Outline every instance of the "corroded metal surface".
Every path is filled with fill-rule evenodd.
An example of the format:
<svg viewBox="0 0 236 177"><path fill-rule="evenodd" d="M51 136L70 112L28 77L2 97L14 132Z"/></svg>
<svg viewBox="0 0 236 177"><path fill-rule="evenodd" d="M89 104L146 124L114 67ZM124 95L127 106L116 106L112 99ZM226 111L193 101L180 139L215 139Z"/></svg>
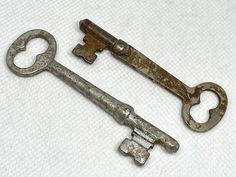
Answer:
<svg viewBox="0 0 236 177"><path fill-rule="evenodd" d="M7 54L6 61L9 68L16 74L23 77L33 76L45 70L50 72L62 80L96 104L112 116L118 123L126 125L133 129L132 138L130 139L125 139L121 144L119 149L124 153L133 157L135 161L140 165L143 165L149 157L149 153L148 150L152 148L156 144L160 144L166 149L171 152L175 152L178 150L179 146L178 142L167 134L162 131L153 125L143 119L135 113L133 107L130 106L120 101L98 88L87 81L59 63L54 60L56 53L57 47L56 42L53 36L49 33L45 31L37 29L29 31L21 35L10 47ZM20 52L26 50L26 46L28 41L34 38L39 38L37 37L45 39L48 43L48 49L42 54L37 55L37 58L35 62L31 67L25 68L21 68L17 67L14 63L14 57Z"/></svg>
<svg viewBox="0 0 236 177"><path fill-rule="evenodd" d="M86 19L80 22L80 26L81 30L85 33L85 39L87 39L88 34L90 36L89 40L85 40L84 39L85 45L83 46L79 44L74 48L73 53L77 56L82 57L86 62L91 63L95 62L96 56L95 52L100 51L105 48L107 48L111 51L114 56L138 71L145 76L149 78L154 82L165 88L177 96L181 99L183 103L182 112L182 116L184 121L188 127L194 131L200 132L204 132L214 127L222 118L226 110L227 106L227 97L225 92L222 87L214 83L209 82L200 84L194 87L189 87L169 73L161 67L145 56L137 50L125 42L121 40L116 38L95 24L90 21ZM214 92L219 98L219 103L217 107L213 109L209 110L209 117L208 121L204 123L200 123L194 120L190 113L191 107L195 105L200 103L200 94L206 90ZM93 44L93 51L85 50L89 48L89 44ZM94 56L92 59L87 57L88 53ZM103 48L97 48L94 46L99 46L103 44Z"/></svg>

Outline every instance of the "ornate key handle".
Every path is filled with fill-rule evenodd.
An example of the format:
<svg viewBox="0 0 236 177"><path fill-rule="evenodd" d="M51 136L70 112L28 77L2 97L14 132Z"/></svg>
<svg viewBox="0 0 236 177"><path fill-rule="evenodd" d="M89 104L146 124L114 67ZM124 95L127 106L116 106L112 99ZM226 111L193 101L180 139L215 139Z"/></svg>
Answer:
<svg viewBox="0 0 236 177"><path fill-rule="evenodd" d="M226 110L227 104L227 97L225 92L222 87L214 83L209 82L200 84L195 87L189 87L179 80L145 56L137 50L125 42L121 40L116 38L98 26L87 19L80 22L80 28L85 34L84 40L85 44L83 46L79 44L74 48L73 53L77 56L81 57L88 63L93 63L97 57L95 52L100 51L107 47L117 59L118 58L129 65L136 70L152 80L154 82L160 85L168 90L177 96L182 99L183 104L182 111L182 116L184 121L188 127L194 131L201 132L207 131L215 126L222 118ZM209 110L209 118L207 122L203 123L199 123L194 120L190 113L191 107L195 105L200 103L200 94L204 91L212 91L217 95L219 99L219 103L217 107L213 109Z"/></svg>
<svg viewBox="0 0 236 177"><path fill-rule="evenodd" d="M70 70L54 60L56 53L57 48L56 41L53 36L49 33L40 29L36 29L27 32L21 35L10 47L7 54L6 59L7 64L11 71L20 76L25 77L33 76L43 71L47 70L82 94L100 107L105 111L111 115L119 124L125 125L129 127L133 130L131 139L126 138L121 144L119 148L121 152L134 158L135 162L140 165L144 165L149 156L150 155L148 151L153 148L155 144L159 144L167 150L171 152L175 152L178 150L179 146L178 142L170 136L153 125L143 119L135 113L133 107L118 100L107 93L98 88ZM17 67L14 63L14 58L18 53L26 50L26 46L29 41L35 38L41 38L45 39L48 43L48 49L44 53L37 55L35 63L31 66L27 68L21 68Z"/></svg>
<svg viewBox="0 0 236 177"><path fill-rule="evenodd" d="M27 77L36 75L41 72L47 69L48 65L54 60L56 54L57 46L55 38L49 33L43 30L37 29L26 32L26 33L23 34L13 43L9 49L7 54L6 61L8 66L13 72L19 76L23 77ZM48 42L48 46L47 50L43 53L42 54L38 54L36 57L35 63L31 66L26 68L21 68L15 65L14 63L14 59L17 54L21 52L26 51L26 46L29 41L36 38L41 38L47 41Z"/></svg>

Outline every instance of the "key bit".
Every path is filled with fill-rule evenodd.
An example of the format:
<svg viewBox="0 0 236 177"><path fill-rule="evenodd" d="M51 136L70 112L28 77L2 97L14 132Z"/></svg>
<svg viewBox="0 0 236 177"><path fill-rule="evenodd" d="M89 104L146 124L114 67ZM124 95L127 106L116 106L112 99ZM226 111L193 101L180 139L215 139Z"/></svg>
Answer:
<svg viewBox="0 0 236 177"><path fill-rule="evenodd" d="M123 41L116 38L89 20L85 19L80 21L80 28L85 34L85 36L83 40L85 43L84 45L79 44L73 49L72 53L77 56L83 58L85 62L92 64L95 60L96 58L96 52L100 52L106 47L110 50L115 54L127 56L130 54L130 50L129 45ZM90 59L90 56L95 56L93 59ZM101 50L101 46L103 47Z"/></svg>
<svg viewBox="0 0 236 177"><path fill-rule="evenodd" d="M126 155L132 156L137 164L142 165L144 164L149 157L150 155L148 151L149 149L153 148L154 144L155 144L155 140L154 140L143 133L140 130L136 129L132 132L132 139L130 139L126 138L121 144L119 148L121 152L122 152Z"/></svg>
<svg viewBox="0 0 236 177"><path fill-rule="evenodd" d="M119 148L120 148L121 151L126 155L132 156L134 158L135 162L139 164L140 165L146 164L145 163L147 159L148 159L150 155L148 151L149 150L145 148L141 145L136 142L137 141L131 140L126 138L122 143Z"/></svg>
<svg viewBox="0 0 236 177"><path fill-rule="evenodd" d="M209 130L219 123L223 116L226 111L228 101L226 93L222 87L214 83L208 82L202 83L194 87L190 87L185 84L162 68L140 52L132 46L121 40L116 38L95 24L89 20L85 19L80 22L80 29L84 32L86 36L90 35L97 40L104 44L111 52L114 56L138 71L148 78L152 80L154 83L158 84L166 89L171 92L182 100L182 117L186 125L192 130L198 132L204 132ZM205 91L212 91L217 95L219 99L219 103L217 107L213 109L209 110L209 118L207 122L201 123L194 120L190 113L191 108L195 105L200 103L200 94ZM93 53L100 50L93 50L95 45L97 49L99 48L98 41L90 45L91 41L87 41L84 48L82 50L80 45L77 45L73 51L74 54L83 58L86 62L90 63L94 62L95 58L91 61L89 57L91 55L96 55ZM83 50L87 50L86 52ZM89 53L90 55L86 54Z"/></svg>
<svg viewBox="0 0 236 177"><path fill-rule="evenodd" d="M86 34L83 40L84 40L85 44L83 45L79 44L74 48L73 52L76 56L80 57L84 57L85 61L90 64L94 62L97 57L97 55L95 53L99 51L101 52L106 46L106 45L99 40L95 38L89 34Z"/></svg>

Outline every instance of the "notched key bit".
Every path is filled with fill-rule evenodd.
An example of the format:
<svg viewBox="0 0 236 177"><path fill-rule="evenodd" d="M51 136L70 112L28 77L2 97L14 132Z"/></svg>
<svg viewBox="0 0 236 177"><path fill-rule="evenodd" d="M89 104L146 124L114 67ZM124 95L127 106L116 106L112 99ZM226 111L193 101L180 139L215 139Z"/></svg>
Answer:
<svg viewBox="0 0 236 177"><path fill-rule="evenodd" d="M36 29L27 32L21 35L10 47L7 54L6 60L7 64L11 71L20 76L25 77L33 76L40 73L45 70L50 72L57 77L72 87L86 97L99 106L105 111L111 115L118 123L130 127L133 131L132 135L132 139L126 139L122 142L120 146L120 150L124 153L133 157L137 164L142 165L145 163L149 156L148 150L154 146L155 144L159 144L165 147L165 149L175 152L178 150L179 146L178 142L170 136L153 125L143 119L135 113L133 107L118 100L90 83L81 77L59 63L54 60L56 53L57 46L55 38L51 34L44 30ZM45 39L48 43L48 49L44 53L37 55L35 63L31 66L27 68L20 68L14 64L14 59L17 54L25 50L26 50L26 46L29 41L35 38L41 38Z"/></svg>
<svg viewBox="0 0 236 177"><path fill-rule="evenodd" d="M93 63L97 57L96 52L98 51L102 52L101 51L107 46L101 42L99 42L101 41L88 34L86 35L85 35L84 39L83 39L85 43L84 45L78 44L74 50L73 52L76 56L80 57L84 57L87 63Z"/></svg>
<svg viewBox="0 0 236 177"><path fill-rule="evenodd" d="M153 82L158 84L174 94L181 99L183 104L182 109L182 117L187 126L192 130L198 132L204 132L209 130L215 126L222 118L226 110L228 101L227 96L223 88L218 85L214 83L208 82L202 83L194 87L190 87L185 84L169 73L161 67L155 63L136 49L125 42L121 40L116 38L89 20L85 19L80 22L80 28L85 34L85 39L89 36L92 36L90 40L85 40L86 44L85 44L83 48L80 44L75 47L73 51L74 54L81 57L90 64L94 62L95 58L91 58L87 56L94 56L96 51L102 51L100 47L102 43L103 49L107 47L111 51L114 56L138 71L148 78L150 78ZM205 91L212 91L217 95L219 99L219 103L217 107L213 109L209 110L209 118L207 122L203 123L198 122L194 120L190 113L191 108L195 105L200 103L200 94Z"/></svg>

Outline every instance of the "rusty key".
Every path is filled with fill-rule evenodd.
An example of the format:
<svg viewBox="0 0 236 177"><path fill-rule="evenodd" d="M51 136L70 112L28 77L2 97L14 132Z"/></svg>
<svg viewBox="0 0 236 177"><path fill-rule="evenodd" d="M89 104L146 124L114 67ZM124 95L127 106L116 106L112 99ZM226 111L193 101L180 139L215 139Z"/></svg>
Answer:
<svg viewBox="0 0 236 177"><path fill-rule="evenodd" d="M177 96L181 99L183 104L182 109L182 116L184 121L188 127L194 131L201 132L207 131L215 126L222 118L226 110L227 106L227 96L223 88L216 84L210 82L202 83L194 87L190 87L186 85L161 67L145 56L133 47L121 40L116 38L86 18L85 20L80 21L80 28L85 34L84 40L85 44L84 45L78 44L73 50L73 52L76 56L81 57L88 63L92 64L97 57L95 53L104 49L108 48L116 58L118 58L150 79L154 82L165 88ZM195 105L200 103L200 94L204 91L212 91L218 96L219 102L218 106L216 108L209 110L209 117L208 121L204 123L200 123L194 120L190 113L191 107Z"/></svg>
<svg viewBox="0 0 236 177"><path fill-rule="evenodd" d="M119 123L128 126L133 130L131 139L126 138L121 144L119 148L121 152L134 158L135 162L140 165L144 165L146 161L149 157L149 150L154 147L155 144L160 144L167 150L171 152L175 152L178 150L179 146L178 142L170 136L145 120L139 116L134 112L134 108L129 105L122 102L103 91L90 83L78 75L59 63L54 59L56 55L57 47L56 40L51 34L46 31L38 29L34 29L23 34L15 40L9 49L7 53L6 62L11 71L19 76L24 77L28 77L36 75L44 71L48 71L72 87L80 93L102 108L102 109L108 113ZM28 42L35 38L43 38L48 42L48 46L47 50L43 53L36 56L36 61L32 66L25 68L21 68L15 65L14 60L15 56L19 53L26 50L26 46Z"/></svg>

